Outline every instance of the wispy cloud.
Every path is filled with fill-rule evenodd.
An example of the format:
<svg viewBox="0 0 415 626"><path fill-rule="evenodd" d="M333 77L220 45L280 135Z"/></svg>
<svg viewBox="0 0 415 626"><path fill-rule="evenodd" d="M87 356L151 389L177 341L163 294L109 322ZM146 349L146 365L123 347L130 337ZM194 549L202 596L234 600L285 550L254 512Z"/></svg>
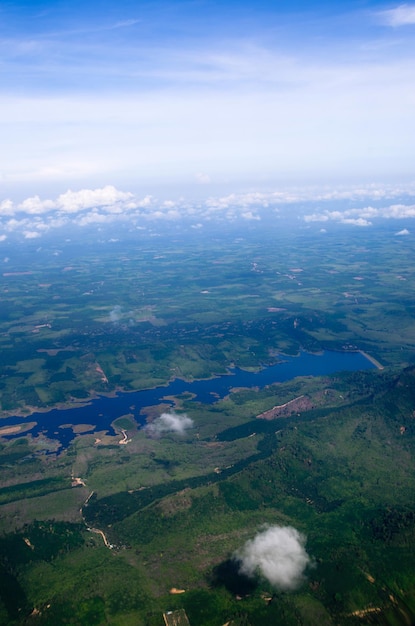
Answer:
<svg viewBox="0 0 415 626"><path fill-rule="evenodd" d="M125 19L127 20L123 20L116 22L113 26L113 28L124 28L133 26L140 23L142 21L138 19Z"/></svg>
<svg viewBox="0 0 415 626"><path fill-rule="evenodd" d="M381 21L386 25L396 27L410 25L415 25L415 5L402 4L394 8L378 12L378 15Z"/></svg>
<svg viewBox="0 0 415 626"><path fill-rule="evenodd" d="M107 15L93 1L76 10L58 9L32 19L23 15L19 29L14 15L4 6L0 47L2 63L1 100L2 145L7 147L0 156L0 176L8 186L34 185L37 192L61 180L84 186L150 180L184 185L196 182L221 184L228 180L264 185L291 177L326 178L353 174L370 178L374 172L396 176L409 174L415 151L409 130L413 124L414 47L404 28L398 37L407 43L389 52L390 30L374 25L370 14L341 6L341 21L335 7L331 17L317 5L307 9L306 20L277 2L256 8L242 3L235 12L233 3L145 3L136 11L121 0ZM414 24L415 5L404 4L378 13L386 24L395 25Z"/></svg>

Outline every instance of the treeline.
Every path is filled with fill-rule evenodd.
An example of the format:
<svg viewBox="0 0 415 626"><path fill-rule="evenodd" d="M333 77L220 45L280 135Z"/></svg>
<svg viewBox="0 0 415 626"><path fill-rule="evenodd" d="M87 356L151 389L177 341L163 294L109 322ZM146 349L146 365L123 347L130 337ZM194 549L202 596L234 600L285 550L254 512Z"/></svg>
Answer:
<svg viewBox="0 0 415 626"><path fill-rule="evenodd" d="M70 482L67 478L61 477L52 477L29 482L7 487L0 489L0 505L28 498L34 498L58 491L70 488L71 487Z"/></svg>
<svg viewBox="0 0 415 626"><path fill-rule="evenodd" d="M259 452L246 458L223 470L219 473L211 472L207 474L161 484L131 493L127 492L120 492L100 499L94 494L83 510L85 519L89 525L98 527L109 526L121 521L134 513L167 496L188 488L193 489L203 486L214 484L239 472L253 463L272 454L273 446L267 443L268 437L264 442Z"/></svg>

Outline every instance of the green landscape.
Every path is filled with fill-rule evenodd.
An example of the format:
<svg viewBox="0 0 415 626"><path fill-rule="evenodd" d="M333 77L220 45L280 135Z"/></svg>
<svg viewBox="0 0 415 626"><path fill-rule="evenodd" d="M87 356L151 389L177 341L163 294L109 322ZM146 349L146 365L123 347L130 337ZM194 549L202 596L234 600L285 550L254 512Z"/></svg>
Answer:
<svg viewBox="0 0 415 626"><path fill-rule="evenodd" d="M167 612L183 609L191 626L336 625L372 624L403 626L415 623L415 293L414 239L395 235L396 223L370 229L341 226L324 233L315 228L283 226L276 219L267 230L258 225L245 232L230 228L210 236L178 230L156 235L129 233L121 241L45 242L5 247L1 283L0 343L2 359L0 382L0 625L163 626ZM300 377L259 388L235 388L227 395L202 404L192 393L166 394L157 405L140 407L133 403L113 419L111 430L91 418L91 401L163 386L175 379L191 382L226 375L232 367L253 373L304 352L318 353L363 352L376 368ZM245 546L271 529L298 530L308 558L293 584L276 583L258 567L251 574L243 569ZM53 408L59 417L53 438L37 428L41 413L46 419ZM74 425L64 416L76 407L83 419ZM67 445L63 443L65 432L74 435Z"/></svg>

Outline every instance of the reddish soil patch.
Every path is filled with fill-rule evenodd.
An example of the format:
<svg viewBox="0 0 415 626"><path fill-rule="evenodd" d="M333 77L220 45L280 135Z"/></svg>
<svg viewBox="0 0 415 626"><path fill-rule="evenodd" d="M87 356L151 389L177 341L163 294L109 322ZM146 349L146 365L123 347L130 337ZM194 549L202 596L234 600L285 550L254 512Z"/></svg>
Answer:
<svg viewBox="0 0 415 626"><path fill-rule="evenodd" d="M262 419L270 420L282 417L287 417L295 413L300 413L311 409L315 406L311 400L308 396L301 396L281 405L276 406L269 410L257 415L257 418Z"/></svg>

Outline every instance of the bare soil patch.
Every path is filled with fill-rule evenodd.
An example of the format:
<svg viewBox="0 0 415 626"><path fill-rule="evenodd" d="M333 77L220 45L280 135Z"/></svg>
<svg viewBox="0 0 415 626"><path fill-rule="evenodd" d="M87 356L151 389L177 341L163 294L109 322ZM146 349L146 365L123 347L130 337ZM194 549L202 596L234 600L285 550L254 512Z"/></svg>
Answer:
<svg viewBox="0 0 415 626"><path fill-rule="evenodd" d="M288 417L295 413L299 413L310 410L314 408L314 404L308 396L300 396L288 402L281 405L278 405L269 410L257 415L257 418L262 419L270 420L282 417Z"/></svg>

